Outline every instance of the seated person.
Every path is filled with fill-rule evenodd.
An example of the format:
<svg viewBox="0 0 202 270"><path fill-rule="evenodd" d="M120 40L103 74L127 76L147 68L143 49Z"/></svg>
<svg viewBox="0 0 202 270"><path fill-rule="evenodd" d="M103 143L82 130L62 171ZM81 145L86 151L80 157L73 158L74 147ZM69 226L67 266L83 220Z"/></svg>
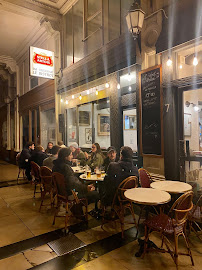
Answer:
<svg viewBox="0 0 202 270"><path fill-rule="evenodd" d="M126 146L123 146L120 150L120 160L117 162L112 162L110 163L105 177L101 187L101 201L105 206L110 205L111 205L116 191L120 183L125 179L130 176L138 176L138 167L134 166L132 158L133 154L133 152L131 148Z"/></svg>
<svg viewBox="0 0 202 270"><path fill-rule="evenodd" d="M60 146L56 145L54 147L53 145L52 151L52 155L47 158L43 160L43 166L45 166L51 169L52 171L53 165L53 160L57 159L58 157L58 153L60 149Z"/></svg>
<svg viewBox="0 0 202 270"><path fill-rule="evenodd" d="M65 146L63 141L58 141L58 146L60 146L62 148L67 147Z"/></svg>
<svg viewBox="0 0 202 270"><path fill-rule="evenodd" d="M66 192L67 196L72 194L71 190L74 189L77 193L78 191L78 197L81 198L87 197L89 203L99 200L99 195L97 191L95 191L95 187L92 185L88 185L88 186L79 181L79 180L75 175L72 169L70 164L71 164L73 156L70 148L61 148L58 154L58 159L54 160L53 163L54 164L52 172L57 172L63 174L65 178Z"/></svg>
<svg viewBox="0 0 202 270"><path fill-rule="evenodd" d="M74 160L77 159L80 161L80 165L83 166L87 165L86 164L86 161L84 152L80 149L77 143L75 142L74 144L73 142L70 146L71 152L72 150L73 158L73 162L74 164Z"/></svg>
<svg viewBox="0 0 202 270"><path fill-rule="evenodd" d="M47 150L46 148L45 153L49 155L49 154L52 155L53 142L52 144L52 142L48 142L47 146Z"/></svg>
<svg viewBox="0 0 202 270"><path fill-rule="evenodd" d="M22 151L18 160L18 163L19 167L25 169L25 172L27 179L31 181L32 180L31 173L30 175L31 170L30 163L28 161L31 156L33 152L35 147L34 142L28 142L25 147Z"/></svg>
<svg viewBox="0 0 202 270"><path fill-rule="evenodd" d="M38 147L37 145L33 154L29 159L29 162L33 161L34 162L40 166L44 165L43 164L43 160L47 158L48 157L46 153L44 152L44 148L40 145L38 145Z"/></svg>
<svg viewBox="0 0 202 270"><path fill-rule="evenodd" d="M108 167L111 162L117 162L119 160L117 154L115 147L112 146L108 148L107 151L107 156L104 160L103 166L105 171L107 171Z"/></svg>
<svg viewBox="0 0 202 270"><path fill-rule="evenodd" d="M92 152L90 156L85 151L85 156L87 160L86 164L92 169L90 170L94 170L96 167L100 167L102 166L104 161L104 157L101 150L100 145L98 143L94 143L92 146Z"/></svg>

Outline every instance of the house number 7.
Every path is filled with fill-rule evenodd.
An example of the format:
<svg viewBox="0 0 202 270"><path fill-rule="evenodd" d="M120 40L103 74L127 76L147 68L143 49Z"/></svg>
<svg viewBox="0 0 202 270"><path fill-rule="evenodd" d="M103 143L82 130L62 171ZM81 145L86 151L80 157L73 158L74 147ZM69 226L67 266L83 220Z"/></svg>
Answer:
<svg viewBox="0 0 202 270"><path fill-rule="evenodd" d="M170 111L169 110L170 104L165 104L166 108L166 112Z"/></svg>

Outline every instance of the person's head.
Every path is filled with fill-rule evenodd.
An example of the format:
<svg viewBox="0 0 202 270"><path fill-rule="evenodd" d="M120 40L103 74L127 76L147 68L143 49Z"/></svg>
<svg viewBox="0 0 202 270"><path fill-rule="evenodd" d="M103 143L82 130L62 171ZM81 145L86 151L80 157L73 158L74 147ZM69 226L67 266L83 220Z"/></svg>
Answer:
<svg viewBox="0 0 202 270"><path fill-rule="evenodd" d="M47 147L47 149L52 149L53 147L53 143L52 142L48 142Z"/></svg>
<svg viewBox="0 0 202 270"><path fill-rule="evenodd" d="M123 160L132 160L133 152L131 148L127 146L122 146L120 150L120 159Z"/></svg>
<svg viewBox="0 0 202 270"><path fill-rule="evenodd" d="M26 148L30 150L34 150L35 146L34 142L27 142L26 147Z"/></svg>
<svg viewBox="0 0 202 270"><path fill-rule="evenodd" d="M58 159L63 163L67 161L72 161L73 156L72 153L71 149L69 147L67 148L66 146L65 148L61 148L58 153Z"/></svg>
<svg viewBox="0 0 202 270"><path fill-rule="evenodd" d="M74 153L79 147L77 143L75 142L71 144L70 147L71 151Z"/></svg>
<svg viewBox="0 0 202 270"><path fill-rule="evenodd" d="M43 146L39 145L37 145L35 149L36 152L44 152L44 150Z"/></svg>
<svg viewBox="0 0 202 270"><path fill-rule="evenodd" d="M112 146L108 148L107 151L107 156L108 156L110 161L115 161L116 159L117 152L116 151L115 147Z"/></svg>
<svg viewBox="0 0 202 270"><path fill-rule="evenodd" d="M94 143L92 146L92 152L95 153L100 153L101 151L100 145L98 143Z"/></svg>
<svg viewBox="0 0 202 270"><path fill-rule="evenodd" d="M63 141L58 141L58 144L59 146L64 145Z"/></svg>
<svg viewBox="0 0 202 270"><path fill-rule="evenodd" d="M58 157L58 153L60 149L60 146L56 145L55 144L52 148L52 155L56 156L57 157Z"/></svg>

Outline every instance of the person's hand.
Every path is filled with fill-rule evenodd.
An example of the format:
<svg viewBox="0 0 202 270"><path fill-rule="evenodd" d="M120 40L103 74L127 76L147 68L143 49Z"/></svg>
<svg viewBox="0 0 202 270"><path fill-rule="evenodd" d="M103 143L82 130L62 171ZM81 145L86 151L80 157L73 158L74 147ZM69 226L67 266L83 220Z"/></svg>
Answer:
<svg viewBox="0 0 202 270"><path fill-rule="evenodd" d="M76 160L78 159L72 159L72 162L75 163L76 163Z"/></svg>
<svg viewBox="0 0 202 270"><path fill-rule="evenodd" d="M94 185L90 184L92 185L88 185L87 187L88 191L94 191L95 189Z"/></svg>
<svg viewBox="0 0 202 270"><path fill-rule="evenodd" d="M88 153L86 152L84 152L86 159L90 158L89 157Z"/></svg>

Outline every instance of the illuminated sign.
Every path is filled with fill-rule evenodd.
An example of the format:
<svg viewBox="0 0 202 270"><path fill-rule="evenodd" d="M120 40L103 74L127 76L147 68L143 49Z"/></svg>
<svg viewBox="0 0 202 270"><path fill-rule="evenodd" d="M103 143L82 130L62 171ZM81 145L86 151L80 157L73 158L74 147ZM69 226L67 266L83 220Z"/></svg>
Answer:
<svg viewBox="0 0 202 270"><path fill-rule="evenodd" d="M30 76L34 76L51 79L54 79L54 52L38 48L30 46Z"/></svg>

